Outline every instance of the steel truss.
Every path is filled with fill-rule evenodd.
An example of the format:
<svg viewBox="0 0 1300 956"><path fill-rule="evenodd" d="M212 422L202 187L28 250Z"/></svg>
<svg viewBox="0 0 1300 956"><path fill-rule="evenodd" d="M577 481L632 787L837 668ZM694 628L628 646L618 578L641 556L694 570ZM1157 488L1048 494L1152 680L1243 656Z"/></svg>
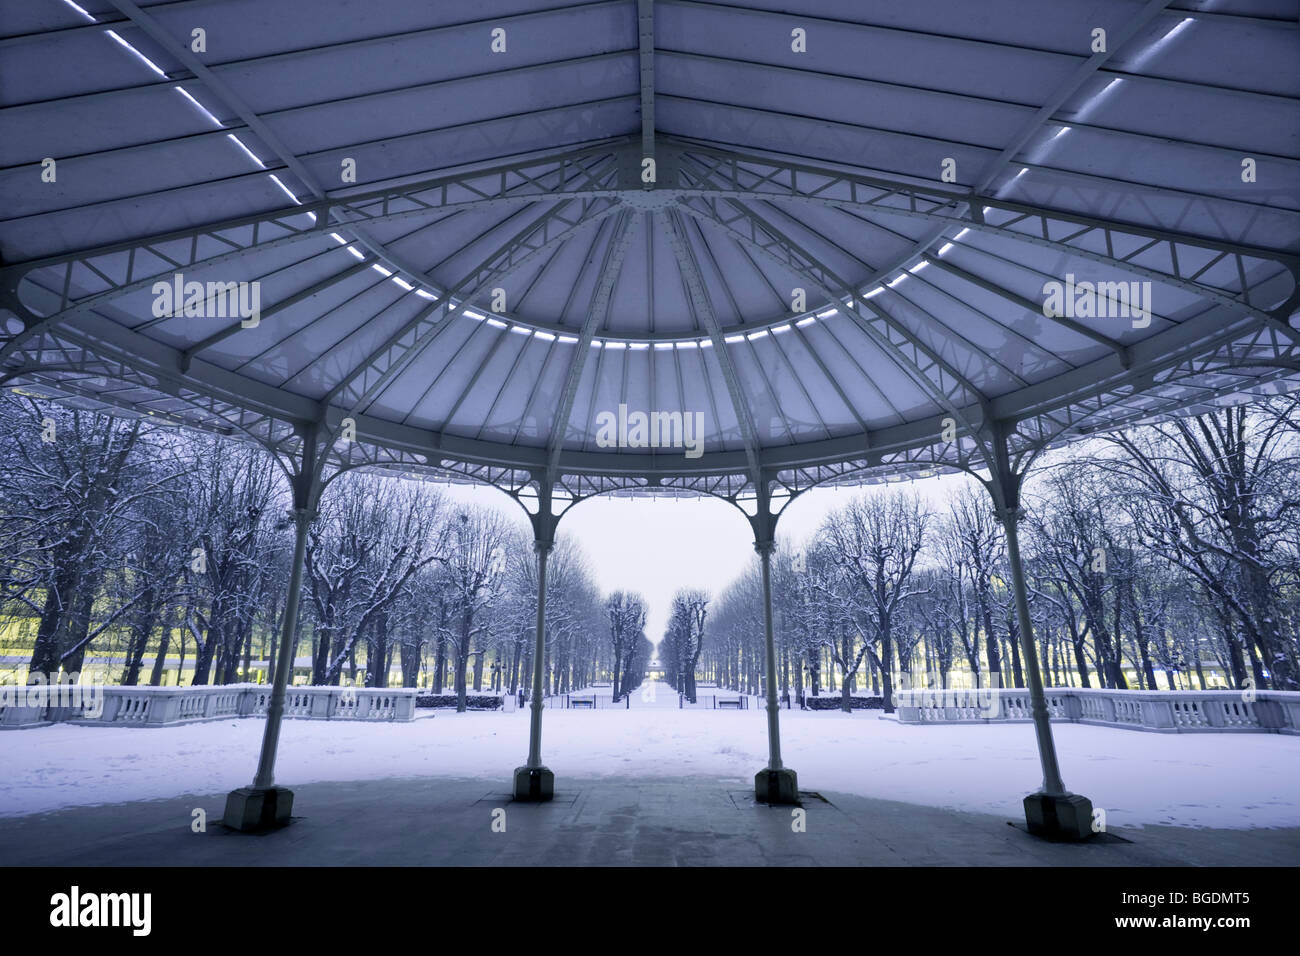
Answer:
<svg viewBox="0 0 1300 956"><path fill-rule="evenodd" d="M1300 300L1300 259L1287 253L895 180L716 149L660 137L656 142L662 197L682 275L700 277L681 215L724 231L747 249L801 275L841 308L963 428L956 443L939 442L942 415L842 438L760 449L746 426L744 398L729 380L745 450L713 453L705 466L560 448L572 400L558 417L547 449L472 440L368 417L363 411L390 379L426 347L454 310L476 300L492 283L629 205L646 209L637 173L640 141L630 139L326 199L268 213L8 266L0 272L0 297L23 323L0 347L0 372L8 382L33 382L109 406L241 434L290 455L304 426L320 422L336 434L343 416L356 420L358 441L330 451L331 467L371 467L489 483L518 495L549 474L558 494L572 501L603 493L708 494L739 502L768 484L794 494L820 483L976 466L987 461L986 430L1002 421L1013 451L1030 455L1046 445L1300 375L1297 334L1288 321ZM1196 293L1216 308L1127 347L1090 333L1107 351L1102 358L1041 384L990 397L891 316L887 308L860 298L865 285L838 276L753 206L790 201L826 205L871 218L916 219L1032 243ZM267 249L304 241L326 242L349 225L446 215L457 210L544 203L548 207L395 333L318 402L252 382L202 361L201 350L172 350L97 315L95 309L183 269L194 274ZM701 280L691 294L721 362L728 353ZM882 279L909 266L915 255L879 270L869 281ZM618 274L620 255L601 276L602 288ZM568 375L576 388L586 348Z"/></svg>
<svg viewBox="0 0 1300 956"><path fill-rule="evenodd" d="M663 137L656 140L661 175L655 191L666 193L664 201L779 200L814 203L864 214L927 221L1032 243L1184 289L1283 323L1300 300L1297 292L1278 308L1262 309L1256 289L1281 267L1300 277L1300 256L1223 240L997 199L971 192L712 148ZM573 199L623 199L642 190L636 175L637 144L626 137L612 143L551 153L492 167L337 196L200 227L10 265L0 270L0 292L18 302L21 279L38 276L60 295L59 304L42 321L56 322L148 285L181 269L197 272L255 252L362 226L464 210ZM908 265L911 259L885 267L863 282L864 287ZM436 288L432 278L398 268L412 278ZM91 289L84 295L72 295L73 284Z"/></svg>

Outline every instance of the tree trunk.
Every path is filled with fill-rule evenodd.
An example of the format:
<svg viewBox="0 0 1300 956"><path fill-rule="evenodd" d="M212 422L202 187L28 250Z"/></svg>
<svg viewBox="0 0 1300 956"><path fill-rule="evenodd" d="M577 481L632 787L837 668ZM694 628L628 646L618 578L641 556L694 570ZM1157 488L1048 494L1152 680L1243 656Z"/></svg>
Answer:
<svg viewBox="0 0 1300 956"><path fill-rule="evenodd" d="M57 676L60 666L61 638L65 630L64 617L80 586L82 575L72 559L55 558L58 569L52 585L46 590L31 659L28 665L29 675L35 673L46 675L46 679Z"/></svg>
<svg viewBox="0 0 1300 956"><path fill-rule="evenodd" d="M167 617L163 622L157 651L149 682L150 686L161 686L162 681L165 674L165 664L171 638L172 622Z"/></svg>
<svg viewBox="0 0 1300 956"><path fill-rule="evenodd" d="M441 694L444 690L448 640L445 633L440 632L436 645L433 684L434 694Z"/></svg>
<svg viewBox="0 0 1300 956"><path fill-rule="evenodd" d="M521 659L525 641L516 639L514 647L514 651L511 668L510 685L510 691L512 694L517 693Z"/></svg>
<svg viewBox="0 0 1300 956"><path fill-rule="evenodd" d="M68 635L62 646L75 650L66 651L60 663L65 673L79 673L83 670L84 661L89 645L86 639L90 628L94 600L99 590L102 576L92 573L83 580L81 589L73 605L73 611L68 621Z"/></svg>
<svg viewBox="0 0 1300 956"><path fill-rule="evenodd" d="M880 664L884 713L895 713L893 698L892 675L893 642L891 632L882 626Z"/></svg>
<svg viewBox="0 0 1300 956"><path fill-rule="evenodd" d="M853 637L846 625L841 624L841 648L840 653L844 675L841 692L841 710L846 713L852 713L851 698L851 678L848 664L853 652Z"/></svg>
<svg viewBox="0 0 1300 956"><path fill-rule="evenodd" d="M142 659L157 622L159 613L155 603L155 590L151 585L145 591L141 599L141 610L137 615L132 629L124 672L121 680L122 686L136 686L138 682Z"/></svg>
<svg viewBox="0 0 1300 956"><path fill-rule="evenodd" d="M1014 685L1017 688L1024 688L1024 683L1019 646L1019 628L1013 614L1008 615L1008 641L1011 653Z"/></svg>

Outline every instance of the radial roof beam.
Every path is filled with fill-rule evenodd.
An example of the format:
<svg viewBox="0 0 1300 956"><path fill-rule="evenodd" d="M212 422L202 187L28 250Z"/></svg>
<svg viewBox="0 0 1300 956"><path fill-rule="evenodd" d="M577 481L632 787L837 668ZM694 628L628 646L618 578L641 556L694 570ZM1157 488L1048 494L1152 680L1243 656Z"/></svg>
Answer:
<svg viewBox="0 0 1300 956"><path fill-rule="evenodd" d="M1241 308L1285 335L1298 335L1285 321L1300 302L1300 257L1279 250L1262 249L1222 240L987 197L948 192L801 163L793 164L767 157L690 147L689 167L698 177L698 185L679 190L683 195L735 199L771 198L818 204L895 217L940 221L1048 248L1170 285L1234 308ZM1246 259L1275 262L1288 270L1295 286L1286 302L1269 312L1254 305L1251 292L1271 278L1249 276ZM1224 259L1232 259L1240 286L1236 291L1195 281ZM1206 250L1220 254L1193 272L1179 260L1179 245ZM1169 260L1168 270L1138 264L1152 249L1159 249ZM1116 240L1138 236L1149 241L1121 255L1116 249ZM988 212L996 210L1007 215L998 222L989 221ZM1100 240L1107 252L1093 251L1096 240ZM712 158L712 165L701 162L700 157Z"/></svg>
<svg viewBox="0 0 1300 956"><path fill-rule="evenodd" d="M704 325L712 343L712 350L722 372L741 432L746 457L756 491L761 488L762 482L757 431L749 404L745 400L745 393L725 341L682 220L677 209L669 207L665 214L670 244L687 288L688 295Z"/></svg>
<svg viewBox="0 0 1300 956"><path fill-rule="evenodd" d="M778 198L819 203L854 211L941 222L948 228L960 226L1054 249L1175 285L1228 304L1250 307L1251 277L1245 275L1243 257L1275 261L1300 275L1300 258L1281 252L1024 204L967 195L758 156L686 146L693 166L698 162L697 183L678 192L707 196ZM55 267L66 291L76 266L98 273L108 290L70 303L66 294L60 308L80 311L120 294L142 288L182 267L189 270L215 265L259 248L269 248L315 236L327 229L321 215L336 207L349 222L380 222L433 213L547 199L621 196L614 179L617 167L610 145L567 151L472 172L409 183L156 236L18 264L0 272L11 298L22 276L35 269ZM1228 255L1235 258L1245 292L1234 292L1195 281L1209 268ZM1223 254L1194 273L1181 267L1174 246L1193 246ZM1167 253L1171 265L1164 271L1138 265L1134 260L1155 246ZM1156 241L1126 254L1115 253L1115 239L1138 235ZM133 249L123 279L118 266L96 260ZM1265 320L1278 320L1285 309L1254 313ZM172 268L156 274L141 263L162 263ZM987 210L1000 210L999 223L988 220ZM317 221L306 225L301 214L314 213ZM59 320L57 315L40 320L41 328ZM1094 252L1092 245L1104 245L1110 253ZM213 248L231 251L209 254Z"/></svg>
<svg viewBox="0 0 1300 956"><path fill-rule="evenodd" d="M642 157L655 157L655 75L654 70L655 52L653 0L638 0L638 34Z"/></svg>
<svg viewBox="0 0 1300 956"><path fill-rule="evenodd" d="M1064 316L1059 316L1045 312L1040 305L1031 301L966 270L960 268L936 256L926 258L931 265L949 274L964 280L984 290L1025 311L1048 320L1114 352L1126 368L1129 363L1128 351L1122 344L1089 327Z"/></svg>
<svg viewBox="0 0 1300 956"><path fill-rule="evenodd" d="M1241 315L1225 323L1223 315L1211 310L1134 346L1135 369L1122 370L1110 354L1057 378L994 399L991 404L996 418L1006 421L1042 418L1052 434L1043 433L1042 442L1082 421L1090 423L1109 406L1106 396L1146 389L1155 378L1172 381L1179 376L1274 366L1281 372L1297 369L1297 346ZM116 362L133 374L116 376L130 381L138 376L142 388L154 388L235 425L231 416L260 415L276 422L308 422L318 420L319 407L314 400L234 374L223 368L197 360L187 376L177 372L177 350L92 315L84 335L75 326L58 330L58 343L47 333L41 346L29 351L31 363L49 368L51 351L92 350L105 362ZM358 433L392 455L405 456L408 465L446 466L474 472L484 462L507 469L535 471L545 467L545 449L475 441L359 416ZM881 454L924 453L921 466L958 463L931 455L939 419L935 416L855 436L769 449L763 459L772 467L801 467L810 462L848 461L862 458L864 446L872 448L872 468L880 464ZM647 455L573 454L564 466L575 473L639 475L654 471L657 463ZM746 468L746 457L739 452L717 452L704 463L679 462L671 473L710 475ZM1179 405L1177 397L1163 396L1151 408ZM454 460L469 463L462 466L447 466Z"/></svg>
<svg viewBox="0 0 1300 956"><path fill-rule="evenodd" d="M53 278L61 287L59 306L44 316L24 315L25 329L0 348L0 363L5 360L23 339L127 294L151 287L157 280L169 281L176 271L192 272L221 265L265 250L320 237L354 222L379 223L446 213L460 209L515 205L543 200L614 198L620 194L613 187L616 165L608 145L578 150L564 150L464 173L438 177L285 208L25 262L0 269L0 293L22 309L19 287L25 276L46 269L53 270ZM82 270L97 277L105 289L77 298L72 296L72 280ZM402 269L424 284L434 285L432 278ZM332 212L342 220L339 226L328 225Z"/></svg>
<svg viewBox="0 0 1300 956"><path fill-rule="evenodd" d="M332 274L276 302L259 313L259 323L267 320L358 274L362 273L377 262L374 258L367 256L346 268ZM185 349L183 353L182 372L187 368L194 356L232 337L247 326L238 318L234 322L218 330ZM178 314L181 307L178 302L176 307Z"/></svg>
<svg viewBox="0 0 1300 956"><path fill-rule="evenodd" d="M754 249L763 256L802 277L831 301L844 308L856 326L890 357L904 374L918 385L925 394L946 410L965 427L973 440L983 448L977 423L967 414L963 402L977 406L987 418L988 399L978 388L884 310L863 300L830 271L776 229L768 233L772 240L763 244L752 234L748 235L734 228L711 211L705 212L691 206L681 206L682 211L728 231L737 242ZM770 228L747 209L740 209L740 216L765 233ZM936 372L937 381L927 373L932 370ZM928 369L922 365L922 358L930 363ZM895 341L894 335L902 338L904 342Z"/></svg>
<svg viewBox="0 0 1300 956"><path fill-rule="evenodd" d="M239 117L281 160L292 173L319 199L327 194L315 178L254 111L245 104L224 81L218 77L183 44L178 41L154 19L129 0L108 0L118 10L199 79Z"/></svg>
<svg viewBox="0 0 1300 956"><path fill-rule="evenodd" d="M1059 109L1082 89L1085 83L1141 30L1170 6L1173 0L1150 0L1139 13L1120 29L1109 34L1105 50L1094 54L1078 66L1072 75L1040 108L1020 132L1011 139L974 184L971 191L977 195L983 192L1002 174L1018 152L1048 123Z"/></svg>
<svg viewBox="0 0 1300 956"><path fill-rule="evenodd" d="M1037 243L1082 256L1086 251L1072 244L1092 229L1182 244L1300 266L1300 256L1223 239L1026 203L911 181L881 173L861 174L806 161L791 161L775 156L715 148L696 143L680 143L680 148L699 175L697 186L682 186L682 191L738 198L771 198L807 201L921 220L933 220ZM1088 227L1059 239L1051 239L1051 227L1066 224ZM996 223L987 220L989 209L1016 215L1013 220ZM1132 270L1131 259L1102 254L1099 259ZM1183 198L1186 194L1153 186L1151 192ZM1011 225L1030 225L1028 230L1011 230Z"/></svg>
<svg viewBox="0 0 1300 956"><path fill-rule="evenodd" d="M185 67L235 113L298 179L318 201L327 197L327 191L302 162L280 139L258 114L239 97L235 90L197 58L187 45L177 40L155 19L130 0L109 0L118 10ZM393 262L388 251L363 230L352 226L351 231L358 242L374 255L400 268L405 268L401 262ZM327 224L331 216L328 212L321 215L320 226Z"/></svg>
<svg viewBox="0 0 1300 956"><path fill-rule="evenodd" d="M606 246L595 289L576 343L573 347L576 351L568 367L564 388L556 408L552 425L547 456L548 469L553 480L557 478L560 460L578 388L596 330L607 314L614 287L623 265L632 237L631 223L635 213L630 209L624 208L614 223L612 235Z"/></svg>
<svg viewBox="0 0 1300 956"><path fill-rule="evenodd" d="M405 367L428 346L441 330L449 313L476 299L507 275L531 263L565 242L578 232L620 211L616 204L595 214L587 214L592 202L582 203L582 211L571 220L561 218L562 203L492 252L443 296L441 301L423 310L395 332L332 388L321 402L325 408L342 396L354 411L362 410ZM453 306L451 300L466 289L470 290L461 300L459 306ZM549 229L558 223L565 227L553 233Z"/></svg>
<svg viewBox="0 0 1300 956"><path fill-rule="evenodd" d="M969 399L982 400L982 392L961 373L949 364L904 326L881 308L857 295L850 285L789 236L751 209L734 200L725 200L738 214L731 220L724 219L711 204L707 212L686 204L681 209L724 230L736 241L755 249L771 260L807 279L836 307L848 307L850 313L870 325L859 309L865 308L965 390ZM909 375L921 374L922 370L915 358L900 353L898 344L885 335L882 341L903 365ZM743 219L751 226L748 234L735 228L732 222ZM932 394L937 399L944 395L950 403L958 400L945 392ZM759 232L769 237L767 242L759 241ZM933 387L935 383L926 376L921 376Z"/></svg>

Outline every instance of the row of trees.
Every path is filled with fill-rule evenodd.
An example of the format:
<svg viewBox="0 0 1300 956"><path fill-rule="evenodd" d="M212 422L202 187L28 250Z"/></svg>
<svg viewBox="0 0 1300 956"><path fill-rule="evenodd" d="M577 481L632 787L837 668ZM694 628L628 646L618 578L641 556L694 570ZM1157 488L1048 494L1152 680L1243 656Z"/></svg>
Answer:
<svg viewBox="0 0 1300 956"><path fill-rule="evenodd" d="M28 673L83 672L88 656L119 662L122 684L162 683L166 669L191 664L194 685L249 679L255 655L273 674L288 585L292 538L285 481L273 460L258 448L219 437L183 432L143 419L121 420L6 393L0 400L0 611L7 652L30 649ZM453 687L463 709L468 690L530 690L538 576L527 527L490 508L456 506L429 484L357 472L337 476L324 493L307 542L299 648L310 651L310 682L385 687L395 667L404 686ZM612 674L619 690L639 685L648 659L643 598L619 593L605 601L577 544L562 536L549 559L545 691L560 694Z"/></svg>
<svg viewBox="0 0 1300 956"><path fill-rule="evenodd" d="M273 460L252 446L171 428L145 419L119 420L6 393L0 400L0 606L7 650L30 649L29 672L82 672L88 654L120 660L122 683L161 682L169 659L190 660L197 685L248 679L255 653L272 673L288 580L291 537L284 483ZM1023 546L1040 659L1051 683L1111 687L1206 686L1215 669L1234 687L1300 688L1300 419L1295 398L1278 398L1118 434L1040 464L1027 488ZM405 685L453 686L463 707L468 689L529 687L535 628L536 568L527 529L491 509L456 507L429 485L353 472L328 487L308 539L300 647L309 647L311 681L386 686L394 666ZM839 674L844 707L860 679L891 701L896 683L937 679L1020 686L1024 676L999 523L984 492L971 483L936 513L907 491L861 497L831 515L809 542L785 542L773 561L780 686L815 693ZM550 560L544 689L557 694L609 677L619 698L641 682L649 654L642 597L621 592L603 598L577 545L561 537ZM692 699L701 670L728 687L757 692L763 668L761 591L756 566L716 598L684 589L674 599L660 652L667 680Z"/></svg>
<svg viewBox="0 0 1300 956"><path fill-rule="evenodd" d="M1207 669L1221 671L1232 688L1300 689L1300 418L1296 398L1277 398L1131 430L1056 454L1036 468L1027 488L1022 543L1035 636L1046 679L1053 685L1156 688L1208 687ZM943 687L955 678L988 686L1025 686L1019 632L1010 591L1002 527L985 492L972 481L935 512L915 492L891 490L858 498L830 515L809 542L786 542L774 559L774 600L781 688L820 693L827 668L838 672L844 709L859 681L869 681L890 710L896 684L917 686L934 676ZM762 681L761 587L756 564L718 597L702 667L728 687L755 692Z"/></svg>
<svg viewBox="0 0 1300 956"><path fill-rule="evenodd" d="M644 597L636 592L615 591L607 600L606 605L612 654L612 699L617 702L642 684L653 652L653 646L645 634L647 607Z"/></svg>
<svg viewBox="0 0 1300 956"><path fill-rule="evenodd" d="M672 601L669 619L659 647L659 654L666 681L693 703L697 700L696 689L697 670L704 647L705 622L708 614L709 595L703 590L687 588L678 591Z"/></svg>

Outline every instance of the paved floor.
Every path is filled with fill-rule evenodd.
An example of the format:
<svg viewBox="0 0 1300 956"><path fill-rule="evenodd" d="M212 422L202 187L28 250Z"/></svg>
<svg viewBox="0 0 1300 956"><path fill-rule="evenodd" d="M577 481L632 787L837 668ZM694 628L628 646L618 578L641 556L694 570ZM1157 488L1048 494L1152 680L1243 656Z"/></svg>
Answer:
<svg viewBox="0 0 1300 956"><path fill-rule="evenodd" d="M243 866L248 865L754 865L1080 865L1084 866L1201 865L1296 865L1300 860L1300 828L1231 830L1149 827L1114 831L1087 845L1048 844L1023 832L1023 821L831 793L804 795L805 830L797 833L791 809L759 805L733 782L704 779L562 779L554 803L539 805L512 803L502 781L409 778L295 786L295 820L283 830L253 837L229 832L220 824L224 793L74 809L0 820L0 865L133 865ZM195 808L207 811L207 832L192 831Z"/></svg>

